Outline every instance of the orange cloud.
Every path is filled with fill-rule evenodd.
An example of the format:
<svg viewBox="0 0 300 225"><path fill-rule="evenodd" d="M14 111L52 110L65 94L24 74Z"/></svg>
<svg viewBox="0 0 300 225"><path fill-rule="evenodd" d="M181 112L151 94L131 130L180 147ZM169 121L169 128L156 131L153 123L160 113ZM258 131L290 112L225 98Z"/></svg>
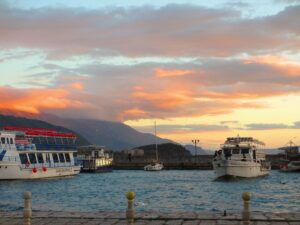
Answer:
<svg viewBox="0 0 300 225"><path fill-rule="evenodd" d="M78 82L73 82L75 83L71 83L70 86L70 87L76 90L83 91L84 89L84 87L82 83Z"/></svg>
<svg viewBox="0 0 300 225"><path fill-rule="evenodd" d="M170 109L185 105L191 103L193 100L189 94L179 90L175 91L174 90L172 91L168 89L153 93L141 92L136 92L132 94L132 96L141 100L149 102L152 105L160 109Z"/></svg>
<svg viewBox="0 0 300 225"><path fill-rule="evenodd" d="M136 107L123 111L119 119L123 120L125 118L130 118L134 119L140 117L145 117L146 113L147 114L146 112L142 110L137 107Z"/></svg>
<svg viewBox="0 0 300 225"><path fill-rule="evenodd" d="M157 68L153 71L155 71L155 75L158 77L172 77L181 76L190 75L196 72L192 70L167 70L159 68Z"/></svg>
<svg viewBox="0 0 300 225"><path fill-rule="evenodd" d="M77 101L70 100L70 94L68 91L61 89L19 89L7 87L0 87L0 96L2 97L0 103L0 109L5 109L16 110L31 113L38 114L43 109L64 109L70 107L74 108L83 106L81 102Z"/></svg>
<svg viewBox="0 0 300 225"><path fill-rule="evenodd" d="M251 64L255 63L260 64L266 64L283 73L284 74L291 76L300 76L300 65L296 63L291 61L285 57L273 55L263 55L259 56L256 56L250 57L243 62L246 64Z"/></svg>

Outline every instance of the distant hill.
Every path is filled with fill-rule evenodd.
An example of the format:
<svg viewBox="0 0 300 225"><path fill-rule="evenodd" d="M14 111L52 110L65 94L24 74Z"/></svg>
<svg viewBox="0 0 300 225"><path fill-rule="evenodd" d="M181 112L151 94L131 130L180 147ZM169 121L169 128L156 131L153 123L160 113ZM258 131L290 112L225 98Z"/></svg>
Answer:
<svg viewBox="0 0 300 225"><path fill-rule="evenodd" d="M59 132L73 133L77 135L77 137L76 144L80 146L81 145L87 145L91 143L88 141L83 137L77 133L69 129L60 126L56 126L46 122L39 120L23 118L23 117L8 116L4 115L0 115L0 130L5 126L16 126L21 127L36 128L51 129L55 130Z"/></svg>
<svg viewBox="0 0 300 225"><path fill-rule="evenodd" d="M159 159L160 158L164 158L164 159L168 158L172 158L176 157L177 158L189 156L191 155L190 152L181 145L176 144L172 143L168 143L164 144L159 144L157 148L158 150ZM151 145L141 146L137 148L139 149L143 149L145 157L155 159L156 155L155 146L154 144Z"/></svg>
<svg viewBox="0 0 300 225"><path fill-rule="evenodd" d="M18 116L23 115L27 118L31 118L37 119L73 130L84 137L88 141L93 144L103 145L110 149L117 150L130 149L139 146L153 144L156 140L158 144L163 143L175 143L172 141L167 139L157 138L152 134L139 132L136 130L122 123L118 122L105 121L101 120L81 119L74 119L62 118L54 115L42 113L40 114L34 114L17 112ZM7 114L15 114L15 112L6 110L4 113Z"/></svg>
<svg viewBox="0 0 300 225"><path fill-rule="evenodd" d="M208 150L204 150L203 148L197 146L196 151L196 155L210 155L214 153L214 152ZM184 145L185 148L193 155L195 155L195 146L193 145Z"/></svg>

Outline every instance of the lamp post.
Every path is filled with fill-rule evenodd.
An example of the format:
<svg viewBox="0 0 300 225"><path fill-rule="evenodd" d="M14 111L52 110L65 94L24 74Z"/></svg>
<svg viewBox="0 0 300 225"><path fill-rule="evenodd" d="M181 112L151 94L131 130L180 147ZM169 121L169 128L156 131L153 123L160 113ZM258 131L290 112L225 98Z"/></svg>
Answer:
<svg viewBox="0 0 300 225"><path fill-rule="evenodd" d="M192 142L195 146L195 150L194 154L195 158L195 164L196 162L196 155L197 147L197 143L201 142L198 140L200 139L195 139L193 140L192 141Z"/></svg>

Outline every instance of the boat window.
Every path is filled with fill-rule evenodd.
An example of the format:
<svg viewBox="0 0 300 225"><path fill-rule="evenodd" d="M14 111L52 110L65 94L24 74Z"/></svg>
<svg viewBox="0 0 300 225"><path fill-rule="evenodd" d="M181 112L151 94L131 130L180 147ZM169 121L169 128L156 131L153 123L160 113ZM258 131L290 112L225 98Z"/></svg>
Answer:
<svg viewBox="0 0 300 225"><path fill-rule="evenodd" d="M53 137L48 137L48 144L52 144L50 145L55 144L55 138Z"/></svg>
<svg viewBox="0 0 300 225"><path fill-rule="evenodd" d="M56 144L60 145L63 144L62 139L63 138L58 137L56 139L55 137Z"/></svg>
<svg viewBox="0 0 300 225"><path fill-rule="evenodd" d="M66 162L71 162L69 153L65 153Z"/></svg>
<svg viewBox="0 0 300 225"><path fill-rule="evenodd" d="M242 149L241 152L243 154L249 154L249 149Z"/></svg>
<svg viewBox="0 0 300 225"><path fill-rule="evenodd" d="M73 138L68 138L68 144L72 145L73 143Z"/></svg>
<svg viewBox="0 0 300 225"><path fill-rule="evenodd" d="M53 159L54 163L58 163L59 162L57 153L53 153L52 156L53 154Z"/></svg>
<svg viewBox="0 0 300 225"><path fill-rule="evenodd" d="M1 143L4 144L5 144L5 138L3 136L1 139Z"/></svg>
<svg viewBox="0 0 300 225"><path fill-rule="evenodd" d="M59 153L59 158L60 162L65 162L64 154L63 153Z"/></svg>
<svg viewBox="0 0 300 225"><path fill-rule="evenodd" d="M36 156L34 153L30 153L29 155L28 153L29 159L31 164L33 164L37 163Z"/></svg>
<svg viewBox="0 0 300 225"><path fill-rule="evenodd" d="M9 138L6 138L6 144L9 144Z"/></svg>
<svg viewBox="0 0 300 225"><path fill-rule="evenodd" d="M68 143L68 139L67 138L63 138L63 144L67 145Z"/></svg>
<svg viewBox="0 0 300 225"><path fill-rule="evenodd" d="M40 137L40 143L43 144L48 144L47 139L46 137Z"/></svg>
<svg viewBox="0 0 300 225"><path fill-rule="evenodd" d="M232 152L232 154L240 154L240 149L233 149Z"/></svg>
<svg viewBox="0 0 300 225"><path fill-rule="evenodd" d="M231 150L229 149L224 149L224 155L227 156L231 155Z"/></svg>
<svg viewBox="0 0 300 225"><path fill-rule="evenodd" d="M13 144L13 140L14 139L10 138L10 144Z"/></svg>
<svg viewBox="0 0 300 225"><path fill-rule="evenodd" d="M21 164L26 164L28 162L28 158L26 154L22 153L23 154L19 154L21 162Z"/></svg>
<svg viewBox="0 0 300 225"><path fill-rule="evenodd" d="M39 137L33 137L33 143L38 144L40 144L41 143Z"/></svg>
<svg viewBox="0 0 300 225"><path fill-rule="evenodd" d="M40 164L44 163L44 161L42 153L38 153L37 155L38 161L38 163L42 163Z"/></svg>

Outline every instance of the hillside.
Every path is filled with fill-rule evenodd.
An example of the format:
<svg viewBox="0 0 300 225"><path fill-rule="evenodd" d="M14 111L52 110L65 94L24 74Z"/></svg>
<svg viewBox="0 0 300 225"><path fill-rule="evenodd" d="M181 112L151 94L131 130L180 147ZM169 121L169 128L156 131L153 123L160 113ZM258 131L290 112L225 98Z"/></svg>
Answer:
<svg viewBox="0 0 300 225"><path fill-rule="evenodd" d="M157 148L158 150L159 159L160 158L166 159L169 158L175 158L186 157L191 155L189 151L182 146L177 144L169 143L165 143L167 144L159 144ZM146 158L155 158L156 156L155 149L155 145L152 144L152 145L141 146L137 148L139 149L143 149Z"/></svg>
<svg viewBox="0 0 300 225"><path fill-rule="evenodd" d="M81 145L86 145L91 143L88 141L83 137L77 133L69 129L60 126L56 126L46 122L39 120L23 118L23 117L8 116L0 114L0 129L1 129L5 126L13 126L24 127L35 128L52 129L60 132L73 133L77 135L77 137L76 144L80 146Z"/></svg>
<svg viewBox="0 0 300 225"><path fill-rule="evenodd" d="M116 150L120 150L134 148L138 146L153 144L156 140L158 144L163 143L174 143L173 141L156 137L152 134L139 132L136 130L122 123L118 122L106 121L102 120L80 119L76 119L62 118L54 115L42 113L40 114L35 114L16 112L7 110L2 114L17 114L18 116L22 115L27 118L34 119L42 120L55 125L64 127L74 131L82 136L92 144L103 145L111 149Z"/></svg>

